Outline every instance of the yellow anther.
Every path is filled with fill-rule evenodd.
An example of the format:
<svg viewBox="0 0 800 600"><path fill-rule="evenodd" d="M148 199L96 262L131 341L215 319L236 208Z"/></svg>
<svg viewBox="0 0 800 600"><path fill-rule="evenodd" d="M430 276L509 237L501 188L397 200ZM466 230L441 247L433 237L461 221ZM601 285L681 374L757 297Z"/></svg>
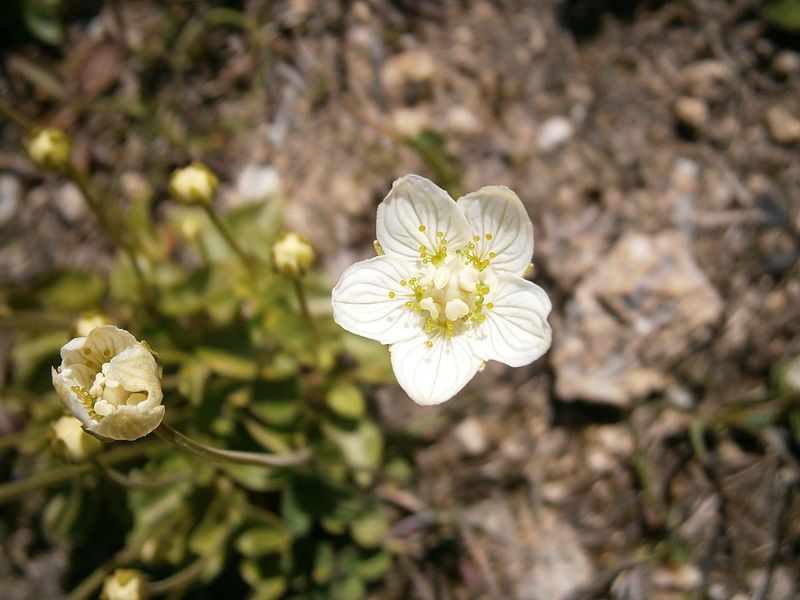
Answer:
<svg viewBox="0 0 800 600"><path fill-rule="evenodd" d="M485 239L487 240L491 240L493 239L493 235L492 233L489 233L485 234Z"/></svg>
<svg viewBox="0 0 800 600"><path fill-rule="evenodd" d="M83 351L84 354L88 356L89 355L91 354L91 350L88 348L84 348Z"/></svg>
<svg viewBox="0 0 800 600"><path fill-rule="evenodd" d="M488 256L489 256L490 259L494 259L496 257L496 253L494 252L490 252Z"/></svg>
<svg viewBox="0 0 800 600"><path fill-rule="evenodd" d="M490 302L486 304L486 308L488 309L492 309L494 308L494 304L491 302Z"/></svg>
<svg viewBox="0 0 800 600"><path fill-rule="evenodd" d="M421 232L425 232L426 230L426 226L424 225L420 225L418 229Z"/></svg>
<svg viewBox="0 0 800 600"><path fill-rule="evenodd" d="M429 349L433 347L433 342L431 341L427 341L425 344L428 349L429 347Z"/></svg>
<svg viewBox="0 0 800 600"><path fill-rule="evenodd" d="M377 240L374 240L373 243L374 250L376 254L376 255L380 256L384 255L384 252L381 245L380 244Z"/></svg>
<svg viewBox="0 0 800 600"><path fill-rule="evenodd" d="M468 246L468 247L470 250L474 250L475 249L475 245L472 243L471 242Z"/></svg>
<svg viewBox="0 0 800 600"><path fill-rule="evenodd" d="M395 298L396 295L394 291L390 291L388 294L389 298Z"/></svg>
<svg viewBox="0 0 800 600"><path fill-rule="evenodd" d="M444 232L441 231L437 231L437 237L442 238L444 236Z"/></svg>
<svg viewBox="0 0 800 600"><path fill-rule="evenodd" d="M480 241L480 236L476 235L473 236L473 241L476 242Z"/></svg>
<svg viewBox="0 0 800 600"><path fill-rule="evenodd" d="M400 285L402 286L406 286L407 285L407 281L404 279L400 281Z"/></svg>
<svg viewBox="0 0 800 600"><path fill-rule="evenodd" d="M413 303L410 301L406 301L404 305L405 307L409 308L413 307Z"/></svg>

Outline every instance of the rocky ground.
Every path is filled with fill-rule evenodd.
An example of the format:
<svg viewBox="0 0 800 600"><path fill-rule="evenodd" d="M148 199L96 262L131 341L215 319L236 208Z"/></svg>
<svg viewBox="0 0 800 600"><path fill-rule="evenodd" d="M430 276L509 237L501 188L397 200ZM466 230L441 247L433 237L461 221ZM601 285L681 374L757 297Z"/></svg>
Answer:
<svg viewBox="0 0 800 600"><path fill-rule="evenodd" d="M800 465L783 407L771 399L766 424L753 428L746 403L771 398L775 367L800 353L800 53L798 40L770 29L758 16L755 1L617 2L599 0L458 2L368 0L325 4L296 0L265 7L245 1L246 14L269 23L249 35L230 25L202 31L174 30L192 17L186 4L124 3L70 21L68 40L56 53L28 43L13 47L4 57L3 93L29 115L73 132L79 157L128 198L146 185L163 199L168 168L200 157L221 174L229 204L242 196L241 172L263 164L289 200L288 223L312 239L333 282L348 264L371 254L375 208L395 177L411 171L434 176L457 194L488 184L506 184L524 198L537 234L534 278L554 299L554 347L545 358L525 369L490 365L452 402L437 410L414 407L395 386L376 390L376 408L393 434L420 438L415 517L394 533L412 556L387 583L387 590L411 590L418 598L460 598L479 588L498 598L794 598L800 587ZM2 127L0 147L0 281L19 284L53 265L107 267L107 248L72 187L36 176L19 150L17 131ZM438 560L439 539L424 518L430 509L450 516L465 557L454 563Z"/></svg>

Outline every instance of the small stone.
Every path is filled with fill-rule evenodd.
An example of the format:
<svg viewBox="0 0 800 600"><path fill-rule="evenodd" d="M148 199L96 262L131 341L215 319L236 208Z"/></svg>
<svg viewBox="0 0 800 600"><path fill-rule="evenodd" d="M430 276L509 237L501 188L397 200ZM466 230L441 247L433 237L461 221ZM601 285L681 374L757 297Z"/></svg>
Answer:
<svg viewBox="0 0 800 600"><path fill-rule="evenodd" d="M390 118L393 130L399 135L411 139L415 138L426 129L430 127L430 118L427 110L420 107L410 108L403 107L392 111Z"/></svg>
<svg viewBox="0 0 800 600"><path fill-rule="evenodd" d="M718 60L704 60L690 64L684 69L682 74L685 87L690 95L708 100L718 98L725 94L726 89L733 78L733 73L727 64Z"/></svg>
<svg viewBox="0 0 800 600"><path fill-rule="evenodd" d="M701 585L703 578L701 570L694 565L688 563L674 568L660 568L655 570L652 577L653 585L659 588L688 592L696 589Z"/></svg>
<svg viewBox="0 0 800 600"><path fill-rule="evenodd" d="M0 175L0 227L3 227L13 219L17 213L21 202L22 188L20 180L16 176L8 174Z"/></svg>
<svg viewBox="0 0 800 600"><path fill-rule="evenodd" d="M466 454L472 456L478 456L484 454L488 448L488 443L485 431L483 426L477 418L473 417L469 417L456 426L454 431L455 437Z"/></svg>
<svg viewBox="0 0 800 600"><path fill-rule="evenodd" d="M781 106L774 106L766 111L766 123L773 140L781 144L793 144L800 141L800 118L793 114L787 109Z"/></svg>
<svg viewBox="0 0 800 600"><path fill-rule="evenodd" d="M476 117L474 113L464 106L453 106L448 112L446 118L448 128L453 132L465 135L476 135L482 132L482 126L480 120Z"/></svg>
<svg viewBox="0 0 800 600"><path fill-rule="evenodd" d="M673 108L676 116L680 122L695 131L699 132L705 129L709 119L709 110L707 105L703 100L698 98L685 96L678 99L675 103Z"/></svg>
<svg viewBox="0 0 800 600"><path fill-rule="evenodd" d="M85 217L87 213L85 202L78 188L71 183L65 183L58 188L54 196L56 206L59 212L67 222L74 223Z"/></svg>
<svg viewBox="0 0 800 600"><path fill-rule="evenodd" d="M260 202L279 195L281 191L281 179L279 174L275 168L256 164L248 164L240 173L237 179L237 192L240 202L247 203Z"/></svg>
<svg viewBox="0 0 800 600"><path fill-rule="evenodd" d="M772 62L771 67L773 71L780 76L789 77L800 74L800 53L788 50L783 50L776 55Z"/></svg>
<svg viewBox="0 0 800 600"><path fill-rule="evenodd" d="M574 130L571 121L565 117L561 116L557 116L551 118L544 122L537 136L536 143L539 150L545 153L551 152L557 149L567 142L572 137Z"/></svg>
<svg viewBox="0 0 800 600"><path fill-rule="evenodd" d="M701 170L697 162L688 158L680 157L674 163L670 176L670 184L677 190L685 194L694 194L698 193Z"/></svg>

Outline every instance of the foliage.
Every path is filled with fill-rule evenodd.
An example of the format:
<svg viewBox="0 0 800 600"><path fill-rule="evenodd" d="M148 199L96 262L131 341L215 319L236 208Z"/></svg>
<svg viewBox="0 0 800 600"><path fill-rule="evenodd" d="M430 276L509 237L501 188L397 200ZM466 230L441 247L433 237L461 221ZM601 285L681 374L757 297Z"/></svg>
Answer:
<svg viewBox="0 0 800 600"><path fill-rule="evenodd" d="M121 552L126 566L143 569L152 580L175 573L190 573L180 585L249 589L249 597L260 600L288 596L357 599L391 567L392 558L384 540L393 514L372 491L392 476L382 471L387 457L386 441L365 400L364 387L390 378L387 353L369 341L351 339L334 325L329 314L329 291L317 271L303 279L319 340L302 313L292 280L272 271L270 247L281 230L282 199L273 197L230 210L220 217L244 252L256 261L251 270L231 248L207 214L198 206L171 205L162 228L151 224L149 206L137 206L122 220L133 241L133 252L120 252L109 277L78 271L54 272L24 288L4 291L3 310L20 333L13 352L13 381L6 393L18 418L27 420L24 450L16 460L15 472L30 474L67 467L41 434L63 411L49 384L49 367L58 363L58 348L73 336L72 324L84 315L101 314L147 342L161 360L167 421L193 438L217 447L279 454L308 447L314 458L302 466L283 469L244 465L211 465L153 439L126 444L140 454L114 465L128 472L111 478L95 467L25 500L41 507L43 535L68 547L73 561L67 586L75 586L84 575ZM98 457L108 464L114 451L107 445Z"/></svg>

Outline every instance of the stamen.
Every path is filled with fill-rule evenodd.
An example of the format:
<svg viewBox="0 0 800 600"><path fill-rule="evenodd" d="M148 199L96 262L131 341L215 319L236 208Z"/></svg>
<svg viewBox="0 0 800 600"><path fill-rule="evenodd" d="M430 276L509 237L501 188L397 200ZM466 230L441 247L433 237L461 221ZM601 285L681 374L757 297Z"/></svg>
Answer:
<svg viewBox="0 0 800 600"><path fill-rule="evenodd" d="M426 226L421 224L418 229L421 232L425 232L426 230Z"/></svg>

